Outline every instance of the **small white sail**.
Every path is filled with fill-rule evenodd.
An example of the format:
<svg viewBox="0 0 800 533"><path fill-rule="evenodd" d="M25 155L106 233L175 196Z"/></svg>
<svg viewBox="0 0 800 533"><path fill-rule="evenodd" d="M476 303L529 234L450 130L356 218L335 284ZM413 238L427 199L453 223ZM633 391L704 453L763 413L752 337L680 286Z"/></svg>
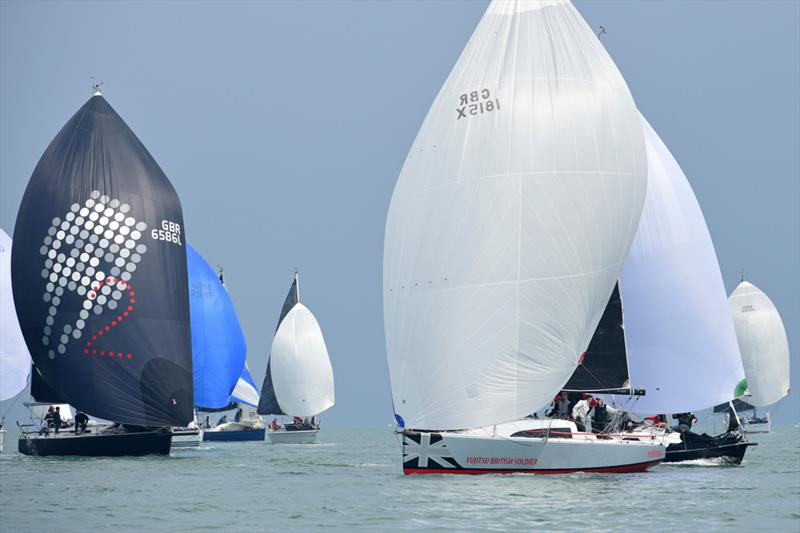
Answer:
<svg viewBox="0 0 800 533"><path fill-rule="evenodd" d="M646 159L640 123L631 95L615 64L575 8L565 1L495 1L490 5L430 109L406 159L393 194L386 223L384 258L384 321L394 405L399 424L415 429L448 429L478 427L521 418L546 403L568 380L589 342L612 291L638 223L646 187Z"/></svg>
<svg viewBox="0 0 800 533"><path fill-rule="evenodd" d="M787 335L781 317L773 303L760 289L744 280L733 292L729 298L730 307L750 395L745 401L759 407L770 405L778 401L788 394L790 385L789 350Z"/></svg>
<svg viewBox="0 0 800 533"><path fill-rule="evenodd" d="M273 340L270 361L275 395L283 412L296 416L314 416L328 409L335 404L333 373L326 345L318 322L310 310L298 302L284 318Z"/></svg>
<svg viewBox="0 0 800 533"><path fill-rule="evenodd" d="M12 239L0 228L0 400L7 400L17 395L26 387L31 367L31 359L19 325L15 309L11 283L11 261Z"/></svg>
<svg viewBox="0 0 800 533"><path fill-rule="evenodd" d="M647 121L642 117L648 160L648 189L639 227L624 267L620 281L631 385L646 390L646 394L628 406L635 412L645 414L676 413L707 408L730 400L735 386L744 376L725 290L712 241L700 207L689 183L677 162Z"/></svg>

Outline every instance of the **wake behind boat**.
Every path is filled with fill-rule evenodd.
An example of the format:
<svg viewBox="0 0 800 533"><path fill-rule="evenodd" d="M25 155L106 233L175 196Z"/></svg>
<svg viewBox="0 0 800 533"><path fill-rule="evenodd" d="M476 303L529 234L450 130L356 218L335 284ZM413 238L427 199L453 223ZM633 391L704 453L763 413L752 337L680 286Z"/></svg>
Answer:
<svg viewBox="0 0 800 533"><path fill-rule="evenodd" d="M172 435L169 427L186 425L192 418L192 381L188 294L182 212L177 194L150 154L98 90L54 138L34 170L18 212L12 251L12 283L17 317L34 364L32 394L37 400L67 403L89 415L116 422L109 430L53 435L43 432L26 432L20 437L19 450L23 454L106 456L168 454ZM43 398L36 395L45 388L58 398Z"/></svg>
<svg viewBox="0 0 800 533"><path fill-rule="evenodd" d="M272 345L265 378L258 406L258 413L264 415L295 416L293 423L281 424L276 418L269 426L269 441L274 444L312 444L317 442L320 426L316 416L335 405L333 373L326 345L318 322L312 312L300 302L299 279L296 272L293 281L282 308L277 329Z"/></svg>

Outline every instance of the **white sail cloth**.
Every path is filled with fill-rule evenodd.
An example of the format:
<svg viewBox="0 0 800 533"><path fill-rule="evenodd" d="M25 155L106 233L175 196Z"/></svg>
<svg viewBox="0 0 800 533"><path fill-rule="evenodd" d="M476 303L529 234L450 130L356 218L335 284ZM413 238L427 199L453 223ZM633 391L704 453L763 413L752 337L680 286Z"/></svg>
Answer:
<svg viewBox="0 0 800 533"><path fill-rule="evenodd" d="M255 386L244 379L241 376L236 383L233 391L231 395L231 399L241 403L247 404L253 407L257 407L259 400L259 393ZM247 367L246 362L244 367ZM249 374L249 368L248 370L248 376Z"/></svg>
<svg viewBox="0 0 800 533"><path fill-rule="evenodd" d="M12 239L0 228L0 400L7 400L17 395L26 387L31 367L31 359L19 325L14 304L11 283L11 261Z"/></svg>
<svg viewBox="0 0 800 533"><path fill-rule="evenodd" d="M333 406L335 402L333 373L328 353L319 323L309 309L298 302L284 318L273 340L270 360L273 384L276 398L283 412L296 416L314 416Z"/></svg>
<svg viewBox="0 0 800 533"><path fill-rule="evenodd" d="M745 401L759 407L770 405L780 400L789 393L790 368L788 339L782 320L772 301L758 288L744 280L729 297L729 302L750 395Z"/></svg>
<svg viewBox="0 0 800 533"><path fill-rule="evenodd" d="M637 111L623 78L593 32L570 3L559 1L493 1L430 109L406 159L393 194L386 223L384 258L384 315L388 359L395 411L400 425L421 429L449 429L478 427L521 418L551 400L573 372L592 335L612 291L638 223L646 187L646 157Z"/></svg>
<svg viewBox="0 0 800 533"><path fill-rule="evenodd" d="M648 160L648 188L639 228L624 266L620 282L631 383L633 387L646 389L646 394L627 407L640 414L676 413L706 408L731 400L735 386L744 376L725 290L712 241L699 205L690 185L675 159L647 121L642 117Z"/></svg>

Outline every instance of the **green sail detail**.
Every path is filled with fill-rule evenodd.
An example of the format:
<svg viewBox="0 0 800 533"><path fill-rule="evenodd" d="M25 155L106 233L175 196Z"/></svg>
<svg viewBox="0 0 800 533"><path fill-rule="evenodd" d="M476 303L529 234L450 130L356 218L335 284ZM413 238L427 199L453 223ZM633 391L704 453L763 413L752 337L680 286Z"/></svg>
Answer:
<svg viewBox="0 0 800 533"><path fill-rule="evenodd" d="M744 379L739 382L735 388L734 394L734 398L738 398L742 396L747 392L748 388L747 380L745 379Z"/></svg>

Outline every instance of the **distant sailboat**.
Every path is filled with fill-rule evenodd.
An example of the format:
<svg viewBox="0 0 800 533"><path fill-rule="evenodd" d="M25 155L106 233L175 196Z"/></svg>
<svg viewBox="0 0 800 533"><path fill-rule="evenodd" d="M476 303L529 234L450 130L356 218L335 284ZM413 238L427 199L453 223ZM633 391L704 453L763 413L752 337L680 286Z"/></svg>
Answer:
<svg viewBox="0 0 800 533"><path fill-rule="evenodd" d="M11 284L11 259L12 239L0 228L0 401L4 401L14 398L24 390L28 383L31 366L30 356L20 328L15 309ZM5 421L0 418L0 452L2 452L6 430L4 429Z"/></svg>
<svg viewBox="0 0 800 533"><path fill-rule="evenodd" d="M746 378L745 386L746 392L740 399L740 405L737 410L753 410L753 415L742 419L744 430L748 433L769 433L771 429L771 420L768 412L762 417L758 417L756 408L769 406L776 403L790 393L790 364L788 338L781 317L773 303L766 294L753 284L743 280L730 295L729 301Z"/></svg>
<svg viewBox="0 0 800 533"><path fill-rule="evenodd" d="M31 455L137 455L170 452L171 426L185 426L193 417L192 365L184 228L179 198L163 172L138 139L98 91L59 132L45 152L32 175L20 207L15 228L12 258L12 285L19 322L36 370L31 391L38 400L45 389L59 400L98 418L115 421L115 425L100 432L76 434L62 430L56 438L27 432L19 440L19 452Z"/></svg>
<svg viewBox="0 0 800 533"><path fill-rule="evenodd" d="M735 333L713 244L700 207L688 181L677 162L647 121L641 117L648 157L648 189L640 223L620 278L620 291L624 307L624 325L631 384L646 391L645 396L636 396L625 408L640 414L675 414L708 408L732 399L731 392L743 374ZM681 442L669 446L665 461L720 457L740 463L748 444L732 426L732 430L718 437L685 432Z"/></svg>
<svg viewBox="0 0 800 533"><path fill-rule="evenodd" d="M532 411L547 404L573 374L607 306L641 215L647 180L644 142L636 109L622 76L592 31L570 3L557 1L495 1L490 5L428 113L406 159L391 200L386 225L384 256L384 320L395 416L402 435L403 469L406 474L449 473L538 473L643 471L664 459L664 446L614 436L604 439L577 430L574 421L522 419Z"/></svg>
<svg viewBox="0 0 800 533"><path fill-rule="evenodd" d="M293 282L283 305L272 347L257 413L264 415L289 415L294 417L294 422L282 426L270 425L269 438L271 443L313 443L317 441L319 429L318 415L335 404L333 373L326 345L318 322L312 312L300 302L298 274L295 274Z"/></svg>

